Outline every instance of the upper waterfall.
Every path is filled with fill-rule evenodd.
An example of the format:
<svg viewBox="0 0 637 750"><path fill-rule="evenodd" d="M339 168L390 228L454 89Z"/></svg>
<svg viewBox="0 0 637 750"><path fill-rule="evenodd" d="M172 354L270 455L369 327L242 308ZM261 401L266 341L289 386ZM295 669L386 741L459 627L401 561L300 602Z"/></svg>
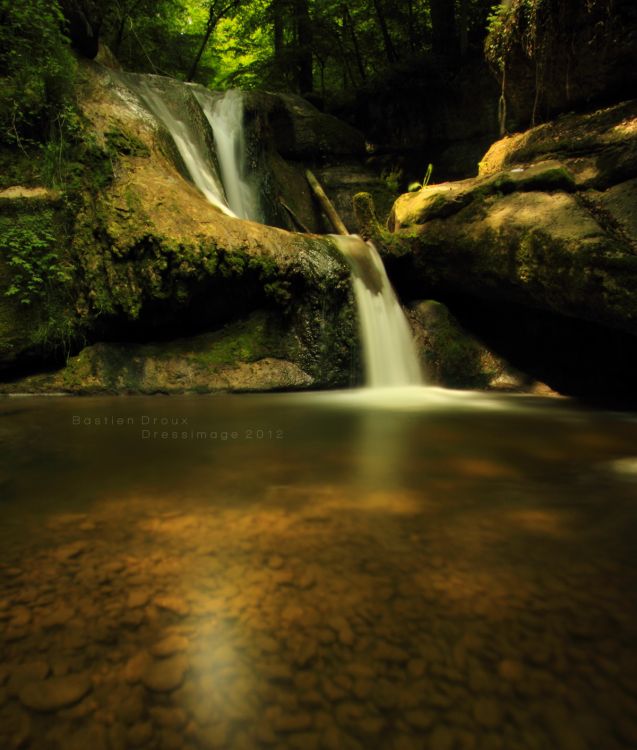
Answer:
<svg viewBox="0 0 637 750"><path fill-rule="evenodd" d="M182 97L177 98L170 95L169 87L181 87L186 85L162 76L118 72L117 77L124 85L135 93L145 107L169 131L190 178L208 200L225 214L236 218L237 214L232 209L229 204L223 182L217 171L214 155L205 134L201 128L197 128L195 120ZM199 108L191 98L192 106ZM199 117L205 122L200 111ZM185 91L190 92L189 86Z"/></svg>
<svg viewBox="0 0 637 750"><path fill-rule="evenodd" d="M193 88L194 94L211 126L213 132L217 155L229 206L236 215L240 218L263 222L263 213L260 205L258 187L248 174L247 152L245 138L243 93L239 90L231 89L220 96L198 86Z"/></svg>
<svg viewBox="0 0 637 750"><path fill-rule="evenodd" d="M409 325L387 275L381 258L374 245L354 235L330 235L338 248L347 258L352 269L353 287L357 304L366 373L366 384L373 388L422 385L422 375L417 353Z"/></svg>

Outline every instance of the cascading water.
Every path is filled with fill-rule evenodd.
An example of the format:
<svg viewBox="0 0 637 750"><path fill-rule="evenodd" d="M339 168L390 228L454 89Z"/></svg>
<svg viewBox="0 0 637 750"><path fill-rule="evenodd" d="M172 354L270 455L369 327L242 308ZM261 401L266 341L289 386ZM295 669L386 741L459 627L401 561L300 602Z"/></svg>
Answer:
<svg viewBox="0 0 637 750"><path fill-rule="evenodd" d="M216 173L205 139L196 129L193 123L179 112L179 106L173 106L170 97L166 95L165 87L171 81L160 76L119 73L117 78L136 94L145 106L168 130L193 182L210 202L227 215L236 217L235 212L229 207L224 190L223 182Z"/></svg>
<svg viewBox="0 0 637 750"><path fill-rule="evenodd" d="M243 123L243 99L240 91L234 89L222 94L210 92L200 86L180 84L160 76L118 73L117 77L168 130L192 180L210 202L229 216L263 222L257 186L246 173L246 148ZM409 326L387 276L381 259L375 247L354 235L333 235L334 242L349 261L352 269L353 287L357 303L365 364L367 386L374 388L422 385L420 365ZM206 119L212 130L221 179L217 172L209 138L204 134ZM197 118L203 121L204 127L197 126Z"/></svg>
<svg viewBox="0 0 637 750"><path fill-rule="evenodd" d="M366 372L366 384L373 388L422 385L422 375L415 346L408 323L385 271L384 265L374 245L354 235L331 235L334 242L348 260L352 269L353 287L357 304Z"/></svg>
<svg viewBox="0 0 637 750"><path fill-rule="evenodd" d="M246 175L247 157L244 123L244 106L242 92L235 89L227 91L221 96L215 95L198 86L193 92L211 126L214 135L215 145L229 206L239 218L263 222L257 185Z"/></svg>

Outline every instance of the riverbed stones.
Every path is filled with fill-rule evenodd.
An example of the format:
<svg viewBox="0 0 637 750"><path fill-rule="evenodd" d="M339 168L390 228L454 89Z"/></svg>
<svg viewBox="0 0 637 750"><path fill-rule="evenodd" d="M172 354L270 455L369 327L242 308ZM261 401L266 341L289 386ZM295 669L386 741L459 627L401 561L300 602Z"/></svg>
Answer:
<svg viewBox="0 0 637 750"><path fill-rule="evenodd" d="M16 606L10 612L10 617L8 625L9 628L14 628L19 629L23 628L31 622L32 616L30 609L23 606Z"/></svg>
<svg viewBox="0 0 637 750"><path fill-rule="evenodd" d="M21 688L28 683L42 681L47 677L50 671L50 666L45 660L37 660L35 661L27 662L20 664L13 668L7 685L7 691L9 695L17 695Z"/></svg>
<svg viewBox="0 0 637 750"><path fill-rule="evenodd" d="M189 660L184 654L178 654L170 657L157 659L148 662L145 667L141 675L141 682L150 690L161 693L173 691L181 685L189 665Z"/></svg>
<svg viewBox="0 0 637 750"><path fill-rule="evenodd" d="M138 722L129 728L126 734L126 738L128 746L134 748L141 747L149 743L153 735L153 728L151 722Z"/></svg>
<svg viewBox="0 0 637 750"><path fill-rule="evenodd" d="M163 728L175 730L181 729L187 722L188 718L186 712L183 708L175 706L175 707L154 706L149 709L149 713L154 723Z"/></svg>
<svg viewBox="0 0 637 750"><path fill-rule="evenodd" d="M524 672L522 664L519 661L511 659L504 659L498 665L498 674L505 680L513 683L517 683L523 678Z"/></svg>
<svg viewBox="0 0 637 750"><path fill-rule="evenodd" d="M32 720L28 713L19 708L13 710L9 713L3 712L0 716L0 746L5 750L19 750L26 747L32 734Z"/></svg>
<svg viewBox="0 0 637 750"><path fill-rule="evenodd" d="M139 588L141 589L134 589L127 595L126 606L131 609L135 609L140 607L144 607L149 601L152 595L151 591Z"/></svg>
<svg viewBox="0 0 637 750"><path fill-rule="evenodd" d="M190 606L186 600L183 597L175 595L161 595L155 597L154 602L159 608L169 611L179 616L184 617L190 613Z"/></svg>
<svg viewBox="0 0 637 750"><path fill-rule="evenodd" d="M63 626L73 618L75 614L75 610L69 606L64 604L60 604L46 612L40 621L41 626L46 629L50 629Z"/></svg>
<svg viewBox="0 0 637 750"><path fill-rule="evenodd" d="M188 639L177 634L172 634L155 643L150 649L151 654L158 657L167 657L177 653L186 651L189 647L189 643Z"/></svg>
<svg viewBox="0 0 637 750"><path fill-rule="evenodd" d="M59 547L52 552L52 556L56 561L65 563L78 557L84 553L88 546L88 541L77 541Z"/></svg>
<svg viewBox="0 0 637 750"><path fill-rule="evenodd" d="M131 750L136 747L172 750L249 747L385 750L398 746L430 750L547 750L625 750L634 742L635 661L631 661L634 622L621 609L630 609L624 583L631 579L627 571L578 567L576 562L553 566L559 581L536 567L536 558L551 554L552 544L519 549L497 530L505 522L502 508L475 524L448 516L437 526L430 517L417 535L418 518L377 528L371 517L322 514L320 523L308 522L301 507L293 520L270 508L267 514L253 508L248 519L234 509L192 507L181 516L200 520L172 528L170 539L156 497L139 503L145 517L137 525L134 502L111 514L112 537L106 512L93 533L108 541L113 560L107 584L96 574L110 566L100 548L90 546L58 568L69 572L49 577L44 562L22 556L20 578L0 577L0 626L5 629L20 606L31 614L23 641L0 641L0 748L47 747L64 750L88 736L83 728L103 727L109 750ZM74 675L89 668L93 689L64 703L43 698L43 686ZM28 719L28 739L7 740L8 717ZM46 629L41 625L61 607L73 613ZM583 609L589 611L588 625L578 629L570 625ZM140 613L136 628L124 628L126 611ZM305 586L303 571L315 566L311 586ZM551 701L563 707L561 715L544 709ZM620 616L604 619L597 614L605 608ZM38 684L38 702L24 690ZM473 607L478 598L485 603L480 616ZM126 539L119 533L123 517L127 523ZM106 626L110 635L102 640L99 629ZM554 549L572 542L560 537Z"/></svg>
<svg viewBox="0 0 637 750"><path fill-rule="evenodd" d="M479 725L487 729L492 729L498 727L502 720L502 711L498 702L491 698L486 697L478 699L474 702L472 712L475 719Z"/></svg>
<svg viewBox="0 0 637 750"><path fill-rule="evenodd" d="M18 696L22 704L27 708L40 712L54 711L76 703L90 691L92 686L91 681L86 674L71 674L60 677L52 677L48 679L33 681L26 684L19 689Z"/></svg>

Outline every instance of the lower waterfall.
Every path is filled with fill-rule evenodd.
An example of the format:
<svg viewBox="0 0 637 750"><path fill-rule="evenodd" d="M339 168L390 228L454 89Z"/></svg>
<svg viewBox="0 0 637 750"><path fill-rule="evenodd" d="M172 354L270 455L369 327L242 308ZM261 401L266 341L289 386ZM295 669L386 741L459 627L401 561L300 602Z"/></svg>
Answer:
<svg viewBox="0 0 637 750"><path fill-rule="evenodd" d="M330 235L337 247L348 260L352 269L353 287L357 305L366 376L366 386L375 388L423 385L423 379L416 349L409 325L387 275L380 255L372 243L363 241L360 237L353 235Z"/></svg>

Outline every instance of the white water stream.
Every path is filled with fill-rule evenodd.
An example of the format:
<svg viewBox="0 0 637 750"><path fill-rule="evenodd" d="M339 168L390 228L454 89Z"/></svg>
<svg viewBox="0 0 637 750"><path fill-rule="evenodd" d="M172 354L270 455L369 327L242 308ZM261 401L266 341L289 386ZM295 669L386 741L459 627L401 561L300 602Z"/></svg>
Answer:
<svg viewBox="0 0 637 750"><path fill-rule="evenodd" d="M259 202L258 187L247 174L247 152L245 139L243 94L240 90L230 90L221 96L214 96L202 88L194 89L194 94L211 126L214 135L215 145L229 206L239 218L262 222L263 217Z"/></svg>
<svg viewBox="0 0 637 750"><path fill-rule="evenodd" d="M364 242L360 237L353 235L331 235L339 250L347 257L352 269L354 291L357 304L366 375L366 385L373 388L412 386L422 385L422 375L417 353L409 325L389 280L378 252L371 242Z"/></svg>
<svg viewBox="0 0 637 750"><path fill-rule="evenodd" d="M228 202L222 179L217 174L210 156L205 139L185 112L178 112L171 99L165 95L162 87L163 81L161 76L120 74L119 77L131 90L135 92L144 105L165 127L169 132L192 180L209 202L217 207L225 214L236 218L237 214L233 211Z"/></svg>
<svg viewBox="0 0 637 750"><path fill-rule="evenodd" d="M209 144L193 116L189 116L183 102L168 95L165 90L166 80L158 76L121 74L120 79L135 93L145 106L169 131L193 182L210 202L229 216L263 222L259 201L258 184L248 175L245 136L243 97L239 90L231 90L221 95L197 86L189 87L213 131L216 156L209 154ZM352 269L353 287L357 304L366 375L366 386L373 388L393 388L422 385L422 375L417 353L408 323L386 273L381 259L374 245L354 235L332 235L333 241L348 260ZM215 168L217 159L221 175Z"/></svg>

